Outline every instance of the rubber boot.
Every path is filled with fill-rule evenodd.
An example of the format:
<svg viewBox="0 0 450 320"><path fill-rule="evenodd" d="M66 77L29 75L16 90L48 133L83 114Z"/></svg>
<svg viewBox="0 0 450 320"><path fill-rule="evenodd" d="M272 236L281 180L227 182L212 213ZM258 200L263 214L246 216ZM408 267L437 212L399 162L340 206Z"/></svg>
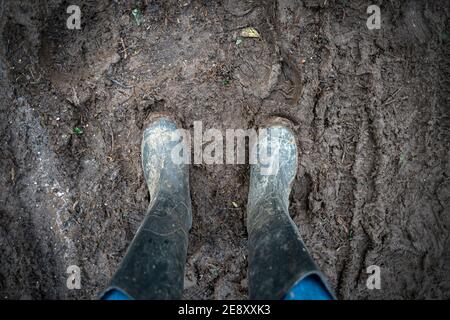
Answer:
<svg viewBox="0 0 450 320"><path fill-rule="evenodd" d="M281 299L298 282L310 275L316 275L333 297L324 277L318 269L310 255L302 239L298 229L289 215L289 195L297 170L297 147L294 134L289 128L290 124L287 120L280 118L273 118L264 128L268 134L264 137L260 135L258 140L251 149L251 158L257 159L256 163L251 165L249 196L247 210L247 227L249 238L249 293L250 299Z"/></svg>
<svg viewBox="0 0 450 320"><path fill-rule="evenodd" d="M142 165L146 182L150 193L151 199L148 212L143 222L137 232L123 260L105 293L115 289L134 299L180 299L182 295L184 279L184 271L187 253L188 233L191 227L192 219L189 183L188 164L174 164L171 153L175 146L180 143L184 143L177 132L177 125L167 117L161 116L150 121L144 132L141 149Z"/></svg>

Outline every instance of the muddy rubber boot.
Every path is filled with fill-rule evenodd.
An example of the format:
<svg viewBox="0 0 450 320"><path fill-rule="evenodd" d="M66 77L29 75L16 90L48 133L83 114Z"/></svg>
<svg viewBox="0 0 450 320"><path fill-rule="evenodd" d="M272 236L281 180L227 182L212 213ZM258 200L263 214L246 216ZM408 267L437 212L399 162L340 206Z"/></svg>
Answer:
<svg viewBox="0 0 450 320"><path fill-rule="evenodd" d="M142 165L151 198L148 212L143 222L137 232L118 270L111 281L106 293L117 290L129 297L135 299L180 299L182 295L188 240L188 232L191 228L192 218L189 185L188 164L175 164L172 155L172 151L177 144L181 143L180 136L176 131L178 126L167 117L161 116L147 120L149 124L144 131L141 149Z"/></svg>
<svg viewBox="0 0 450 320"><path fill-rule="evenodd" d="M249 299L282 299L294 285L310 275L317 275L327 290L332 295L323 276L319 271L304 244L298 229L290 217L288 210L291 187L297 171L297 147L294 134L289 128L290 124L287 120L280 118L273 118L263 128L267 130L267 136L259 138L259 142L254 144L251 150L251 157L256 160L256 164L251 164L250 183L247 211L247 227L249 238Z"/></svg>

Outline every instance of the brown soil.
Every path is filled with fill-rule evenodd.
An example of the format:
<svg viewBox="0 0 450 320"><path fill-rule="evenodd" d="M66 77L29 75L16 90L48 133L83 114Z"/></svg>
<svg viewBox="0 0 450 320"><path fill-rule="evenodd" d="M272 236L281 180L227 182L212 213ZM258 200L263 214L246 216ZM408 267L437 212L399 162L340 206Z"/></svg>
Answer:
<svg viewBox="0 0 450 320"><path fill-rule="evenodd" d="M367 1L330 0L226 1L185 0L181 1L62 1L0 0L0 298L94 298L112 276L146 211L149 200L140 165L140 142L144 118L153 111L173 112L191 130L195 121L203 121L203 129L252 128L268 116L283 116L295 123L299 149L299 174L292 193L290 211L316 261L327 276L340 299L407 298L450 298L450 203L449 152L450 6L444 1L374 1L381 6L382 22L381 30L367 30ZM193 215L186 272L185 299L243 299L247 298L247 241L245 214L249 172L247 165L194 165L190 168ZM66 29L67 5L80 4L82 11L82 31ZM76 264L82 269L82 290L68 290L66 268ZM373 264L381 266L382 290L368 290L366 268ZM235 39L243 27L255 27L262 39L246 39L238 46ZM130 12L136 7L143 11L143 23L137 26ZM74 126L85 129L82 135L73 134Z"/></svg>

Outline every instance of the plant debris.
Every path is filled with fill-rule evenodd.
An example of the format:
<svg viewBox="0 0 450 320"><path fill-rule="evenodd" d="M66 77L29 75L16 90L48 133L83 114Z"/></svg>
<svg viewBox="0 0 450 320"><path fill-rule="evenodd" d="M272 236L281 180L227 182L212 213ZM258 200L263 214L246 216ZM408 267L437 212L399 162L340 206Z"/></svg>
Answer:
<svg viewBox="0 0 450 320"><path fill-rule="evenodd" d="M259 38L261 37L259 33L256 29L252 27L250 27L243 29L241 32L241 37L246 38Z"/></svg>

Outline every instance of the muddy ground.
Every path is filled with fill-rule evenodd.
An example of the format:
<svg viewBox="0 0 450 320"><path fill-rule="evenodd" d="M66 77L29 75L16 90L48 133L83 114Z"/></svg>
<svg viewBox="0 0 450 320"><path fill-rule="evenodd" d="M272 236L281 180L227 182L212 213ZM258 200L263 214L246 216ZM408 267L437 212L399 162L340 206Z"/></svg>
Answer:
<svg viewBox="0 0 450 320"><path fill-rule="evenodd" d="M0 295L2 299L95 298L116 269L145 214L149 200L140 165L140 142L144 117L155 111L168 111L180 117L186 128L193 128L193 121L203 121L203 129L255 128L266 116L281 115L295 123L299 149L298 177L293 188L290 212L316 261L341 299L410 298L450 298L450 180L449 147L450 5L445 1L349 1L345 0L211 1L124 1L0 0ZM190 171L193 217L188 256L184 297L188 299L243 299L247 298L247 240L245 217L249 169L247 165L192 165ZM82 11L82 30L66 29L66 7L71 4L79 4ZM82 273L80 291L66 288L66 268L78 264ZM381 30L367 30L367 9L373 3L381 7ZM381 266L381 290L367 290L367 266ZM262 38L235 41L243 27L256 27ZM131 12L137 7L143 14L139 26Z"/></svg>

